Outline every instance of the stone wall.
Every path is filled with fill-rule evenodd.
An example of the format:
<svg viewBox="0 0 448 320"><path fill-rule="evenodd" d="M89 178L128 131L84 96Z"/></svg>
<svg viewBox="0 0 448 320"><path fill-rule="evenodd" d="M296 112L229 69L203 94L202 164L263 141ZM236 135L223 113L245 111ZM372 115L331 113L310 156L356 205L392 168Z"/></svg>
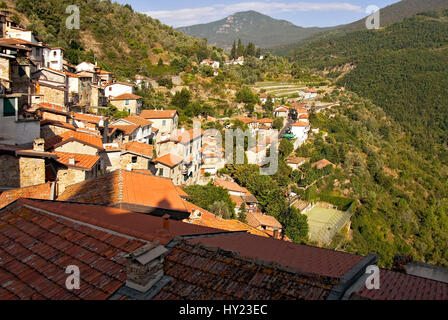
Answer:
<svg viewBox="0 0 448 320"><path fill-rule="evenodd" d="M20 176L19 171L20 173L19 160L15 156L7 155L0 155L0 168L1 166L0 175L0 188L20 188Z"/></svg>
<svg viewBox="0 0 448 320"><path fill-rule="evenodd" d="M139 105L137 102L137 100L129 100L129 105L127 105L125 104L126 100L120 100L116 101L112 100L110 103L115 106L118 110L123 111L130 111L130 112L131 115L135 115L139 113Z"/></svg>
<svg viewBox="0 0 448 320"><path fill-rule="evenodd" d="M94 155L94 156L98 155L98 149L78 142L77 141L73 141L65 144L55 149L56 152L61 152L72 153L81 154Z"/></svg>
<svg viewBox="0 0 448 320"><path fill-rule="evenodd" d="M11 85L9 81L5 81L4 79L10 79L10 66L9 59L0 57L0 77L3 79L0 79L0 85L5 88L8 89L12 86Z"/></svg>
<svg viewBox="0 0 448 320"><path fill-rule="evenodd" d="M56 126L50 125L44 125L46 126L41 126L40 133L41 131L41 137L45 139L48 139L53 137L64 133L72 130Z"/></svg>
<svg viewBox="0 0 448 320"><path fill-rule="evenodd" d="M146 158L128 153L126 154L121 155L120 160L120 165L122 169L126 170L128 169L128 165L132 165L132 169L139 169L148 170L149 168L149 163L150 161ZM133 157L137 157L137 161L136 163L132 163L132 159Z"/></svg>
<svg viewBox="0 0 448 320"><path fill-rule="evenodd" d="M44 97L44 102L60 105L65 105L65 92L61 90L55 89L41 85L40 84L39 94L43 95Z"/></svg>
<svg viewBox="0 0 448 320"><path fill-rule="evenodd" d="M19 159L20 173L20 187L22 188L31 186L36 185L45 184L45 159L32 158L22 157Z"/></svg>
<svg viewBox="0 0 448 320"><path fill-rule="evenodd" d="M57 194L58 196L62 194L68 186L81 182L85 181L86 179L86 171L71 168L67 168L65 169L59 169L57 173L58 184L57 187Z"/></svg>
<svg viewBox="0 0 448 320"><path fill-rule="evenodd" d="M67 116L63 115L56 114L49 112L45 112L44 110L41 114L42 120L50 120L57 121L65 123L67 119Z"/></svg>

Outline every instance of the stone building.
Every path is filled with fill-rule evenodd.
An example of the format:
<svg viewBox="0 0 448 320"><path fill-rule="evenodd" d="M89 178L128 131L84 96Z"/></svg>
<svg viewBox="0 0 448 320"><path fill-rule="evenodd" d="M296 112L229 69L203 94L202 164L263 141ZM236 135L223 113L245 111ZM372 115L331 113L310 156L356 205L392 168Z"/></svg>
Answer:
<svg viewBox="0 0 448 320"><path fill-rule="evenodd" d="M110 103L115 106L118 110L128 112L129 115L138 115L141 113L142 101L142 97L134 94L126 93L112 98L110 98Z"/></svg>

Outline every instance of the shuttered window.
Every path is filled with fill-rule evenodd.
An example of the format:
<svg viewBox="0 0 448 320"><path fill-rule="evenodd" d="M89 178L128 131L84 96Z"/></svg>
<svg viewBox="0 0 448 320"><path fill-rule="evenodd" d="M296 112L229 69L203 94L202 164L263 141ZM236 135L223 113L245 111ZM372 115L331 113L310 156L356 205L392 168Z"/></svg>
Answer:
<svg viewBox="0 0 448 320"><path fill-rule="evenodd" d="M4 117L15 116L15 99L13 98L9 99L4 99L3 114Z"/></svg>

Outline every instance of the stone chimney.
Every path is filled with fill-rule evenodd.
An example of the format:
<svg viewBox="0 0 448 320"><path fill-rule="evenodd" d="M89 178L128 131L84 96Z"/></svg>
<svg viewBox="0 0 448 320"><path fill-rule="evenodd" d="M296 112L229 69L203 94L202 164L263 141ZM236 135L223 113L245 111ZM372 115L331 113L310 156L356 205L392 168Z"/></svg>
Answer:
<svg viewBox="0 0 448 320"><path fill-rule="evenodd" d="M126 256L126 267L127 275L126 286L140 292L146 292L163 277L164 273L163 268L164 257L168 250L163 246L156 242L144 246Z"/></svg>
<svg viewBox="0 0 448 320"><path fill-rule="evenodd" d="M40 152L44 152L45 150L44 145L45 147L45 140L41 138L39 139L35 139L33 143L33 150L36 151Z"/></svg>
<svg viewBox="0 0 448 320"><path fill-rule="evenodd" d="M72 157L70 158L69 159L69 165L75 165L76 164L75 160L76 159Z"/></svg>
<svg viewBox="0 0 448 320"><path fill-rule="evenodd" d="M277 229L276 228L273 232L273 236L275 239L279 239L280 238L279 235L279 230Z"/></svg>
<svg viewBox="0 0 448 320"><path fill-rule="evenodd" d="M170 216L167 214L166 214L162 217L163 221L163 229L167 231L169 231L170 227Z"/></svg>

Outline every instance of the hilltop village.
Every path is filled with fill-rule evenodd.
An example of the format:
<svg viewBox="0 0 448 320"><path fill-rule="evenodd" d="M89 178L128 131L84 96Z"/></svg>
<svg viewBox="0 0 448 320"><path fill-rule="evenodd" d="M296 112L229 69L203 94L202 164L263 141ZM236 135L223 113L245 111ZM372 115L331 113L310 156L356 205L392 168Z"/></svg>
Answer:
<svg viewBox="0 0 448 320"><path fill-rule="evenodd" d="M346 299L379 299L448 298L448 287L436 278L445 271L433 269L436 276L419 279L431 266L415 263L408 257L396 258L393 271L381 268L381 277L389 280L380 290L372 291L363 286L365 279L362 271L379 259L375 255L361 256L323 248L342 233L349 238L351 216L356 203L353 199L315 198L311 193L317 184L339 166L324 158L313 161L307 157L300 157L294 152L315 137L325 140L329 134L310 124L310 116L338 107L338 102L328 98L334 92L343 92L345 88L264 84L245 88L233 93L231 112L212 116L206 112L189 117L201 125L197 128L174 108L161 104L153 108L145 104L145 97L139 93L151 88L170 94L175 101L189 98L188 86L182 75L171 76L169 88L162 83L167 79L154 79L140 75L118 81L113 73L101 68L98 63L85 61L73 66L64 57L64 48L48 46L37 39L32 32L19 27L5 14L0 14L0 239L0 299L78 298L83 299ZM281 193L288 205L274 208L254 184L242 184L245 176L253 176L261 188L270 188L269 179L258 174L258 170L269 166L272 152L279 152L288 170L294 173L300 183L289 185ZM221 139L227 132L242 128L256 143L244 147L244 169L228 166L225 145ZM87 275L80 291L68 291L63 284L64 267L69 260ZM219 77L222 63L205 58L198 66L210 77ZM245 64L245 56L226 60L224 65L237 68ZM302 238L316 246L298 244ZM419 290L407 290L410 286L419 284Z"/></svg>

